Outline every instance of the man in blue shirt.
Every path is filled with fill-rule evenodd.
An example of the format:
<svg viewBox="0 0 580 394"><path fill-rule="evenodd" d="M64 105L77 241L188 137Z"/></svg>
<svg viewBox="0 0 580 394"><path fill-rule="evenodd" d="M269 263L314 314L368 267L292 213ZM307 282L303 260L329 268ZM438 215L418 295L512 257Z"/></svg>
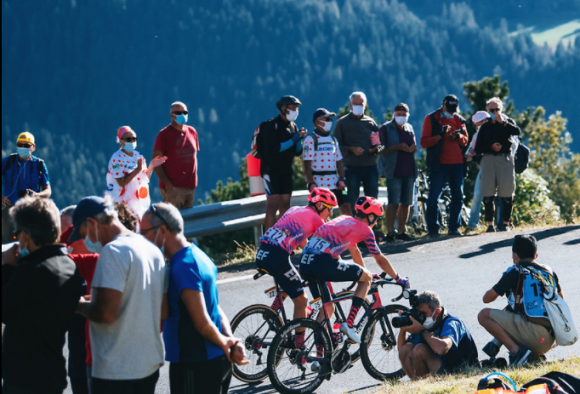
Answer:
<svg viewBox="0 0 580 394"><path fill-rule="evenodd" d="M446 313L437 294L431 291L426 291L418 295L418 301L415 309L423 315L424 320L423 325L411 316L412 325L400 328L398 343L399 357L405 372L411 379L417 379L430 374L447 373L455 372L465 366L474 366L478 364L478 357L477 348L469 331L463 322L456 317ZM407 333L413 334L407 338Z"/></svg>
<svg viewBox="0 0 580 394"><path fill-rule="evenodd" d="M2 159L2 244L14 241L13 233L13 226L8 214L8 209L12 206L21 198L25 196L33 196L45 198L49 198L51 194L51 189L48 176L48 172L43 160L31 155L35 148L35 138L30 132L23 132L18 137L16 142L17 152L10 155Z"/></svg>
<svg viewBox="0 0 580 394"><path fill-rule="evenodd" d="M166 360L170 362L170 386L172 394L190 393L219 394L226 394L229 388L232 372L232 362L240 365L249 363L245 358L245 353L239 339L233 338L229 321L218 304L217 277L217 268L207 255L197 247L187 241L183 233L183 219L177 209L171 204L160 203L151 206L143 217L140 231L142 235L162 249L169 262L168 289L164 310L168 310L168 315L164 321L163 334L166 351Z"/></svg>

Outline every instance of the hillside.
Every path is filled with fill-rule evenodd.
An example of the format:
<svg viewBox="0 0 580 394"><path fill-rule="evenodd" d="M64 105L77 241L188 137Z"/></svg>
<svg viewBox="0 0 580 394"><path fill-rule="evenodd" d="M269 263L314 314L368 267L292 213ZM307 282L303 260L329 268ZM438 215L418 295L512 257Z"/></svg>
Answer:
<svg viewBox="0 0 580 394"><path fill-rule="evenodd" d="M276 115L275 100L283 94L295 94L304 103L297 124L310 128L312 111L321 106L335 111L345 104L352 90L366 91L372 111L380 115L400 101L410 104L412 125L419 131L425 114L438 107L446 93L462 94L462 83L497 74L510 83L511 98L519 109L543 104L549 114L559 110L569 119L568 129L575 138L573 149L580 152L580 115L577 110L580 62L580 38L555 50L535 44L530 32L511 33L535 25L543 11L524 8L518 21L514 1L501 2L507 11L495 15L475 1L440 6L425 0L410 3L412 7L398 1L360 0L308 1L266 0L191 2L180 0L159 3L134 0L79 2L74 0L42 2L8 0L2 3L2 142L3 156L13 151L16 134L27 129L37 136L38 154L47 161L57 205L74 203L87 194L103 194L107 161L116 148L114 131L123 124L131 125L140 136L137 149L149 157L156 133L169 122L169 104L177 99L189 104L190 122L200 133L200 194L209 191L218 179L236 178L239 161L247 153L252 131L263 120ZM545 0L546 14L560 24L579 17L578 1L562 1L556 6Z"/></svg>

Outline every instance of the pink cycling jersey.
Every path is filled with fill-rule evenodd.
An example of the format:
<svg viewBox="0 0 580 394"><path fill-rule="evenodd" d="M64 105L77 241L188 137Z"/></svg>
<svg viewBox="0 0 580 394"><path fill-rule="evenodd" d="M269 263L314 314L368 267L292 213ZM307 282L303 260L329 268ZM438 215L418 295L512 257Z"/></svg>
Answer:
<svg viewBox="0 0 580 394"><path fill-rule="evenodd" d="M360 220L349 216L341 216L325 224L316 231L306 246L303 252L304 254L309 253L319 254L326 253L331 255L334 259L338 259L341 253L354 246L360 241L364 241L370 253L377 256L381 253L377 246L374 234L369 226Z"/></svg>
<svg viewBox="0 0 580 394"><path fill-rule="evenodd" d="M290 253L300 245L324 224L324 220L312 209L308 207L292 207L282 216L272 228L268 229L264 235L259 239L263 243L278 246Z"/></svg>

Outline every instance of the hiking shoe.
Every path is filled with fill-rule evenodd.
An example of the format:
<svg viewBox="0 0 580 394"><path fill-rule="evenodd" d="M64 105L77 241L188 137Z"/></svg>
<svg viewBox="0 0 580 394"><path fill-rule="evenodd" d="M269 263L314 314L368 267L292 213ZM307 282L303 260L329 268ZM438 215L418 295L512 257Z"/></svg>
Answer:
<svg viewBox="0 0 580 394"><path fill-rule="evenodd" d="M313 361L311 365L311 371L315 373L318 373L320 370L320 363L317 361Z"/></svg>
<svg viewBox="0 0 580 394"><path fill-rule="evenodd" d="M400 233L395 236L396 240L402 242L406 242L413 241L413 238L408 235L409 234L404 233Z"/></svg>
<svg viewBox="0 0 580 394"><path fill-rule="evenodd" d="M486 233L489 233L496 232L496 230L493 225L491 225L487 227Z"/></svg>
<svg viewBox="0 0 580 394"><path fill-rule="evenodd" d="M523 365L531 354L531 350L528 349L521 345L519 346L519 350L516 354L509 353L509 365L512 367L517 367Z"/></svg>
<svg viewBox="0 0 580 394"><path fill-rule="evenodd" d="M462 234L459 230L448 231L448 236L457 237L463 236L463 232Z"/></svg>
<svg viewBox="0 0 580 394"><path fill-rule="evenodd" d="M510 229L509 225L501 224L502 225L498 225L497 230L499 232L509 232L510 230Z"/></svg>
<svg viewBox="0 0 580 394"><path fill-rule="evenodd" d="M499 352L500 351L500 347L496 345L493 341L491 341L485 345L482 350L485 353L491 358L495 358Z"/></svg>
<svg viewBox="0 0 580 394"><path fill-rule="evenodd" d="M345 335L351 340L356 343L360 345L361 341L356 332L353 328L348 326L346 322L342 324L340 328L340 332L341 332Z"/></svg>
<svg viewBox="0 0 580 394"><path fill-rule="evenodd" d="M476 235L476 233L477 229L467 228L465 231L464 235Z"/></svg>
<svg viewBox="0 0 580 394"><path fill-rule="evenodd" d="M386 237L386 242L389 243L394 243L395 241L395 233L388 233Z"/></svg>

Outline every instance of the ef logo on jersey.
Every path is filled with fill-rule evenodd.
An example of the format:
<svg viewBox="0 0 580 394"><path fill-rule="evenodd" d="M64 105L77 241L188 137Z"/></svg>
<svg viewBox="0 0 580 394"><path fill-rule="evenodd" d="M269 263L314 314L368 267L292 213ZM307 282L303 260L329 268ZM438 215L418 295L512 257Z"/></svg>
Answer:
<svg viewBox="0 0 580 394"><path fill-rule="evenodd" d="M262 260L271 252L260 250L259 250L256 257L258 260Z"/></svg>
<svg viewBox="0 0 580 394"><path fill-rule="evenodd" d="M310 264L313 260L315 255L313 254L304 254L303 256L302 254L301 263L304 264Z"/></svg>

